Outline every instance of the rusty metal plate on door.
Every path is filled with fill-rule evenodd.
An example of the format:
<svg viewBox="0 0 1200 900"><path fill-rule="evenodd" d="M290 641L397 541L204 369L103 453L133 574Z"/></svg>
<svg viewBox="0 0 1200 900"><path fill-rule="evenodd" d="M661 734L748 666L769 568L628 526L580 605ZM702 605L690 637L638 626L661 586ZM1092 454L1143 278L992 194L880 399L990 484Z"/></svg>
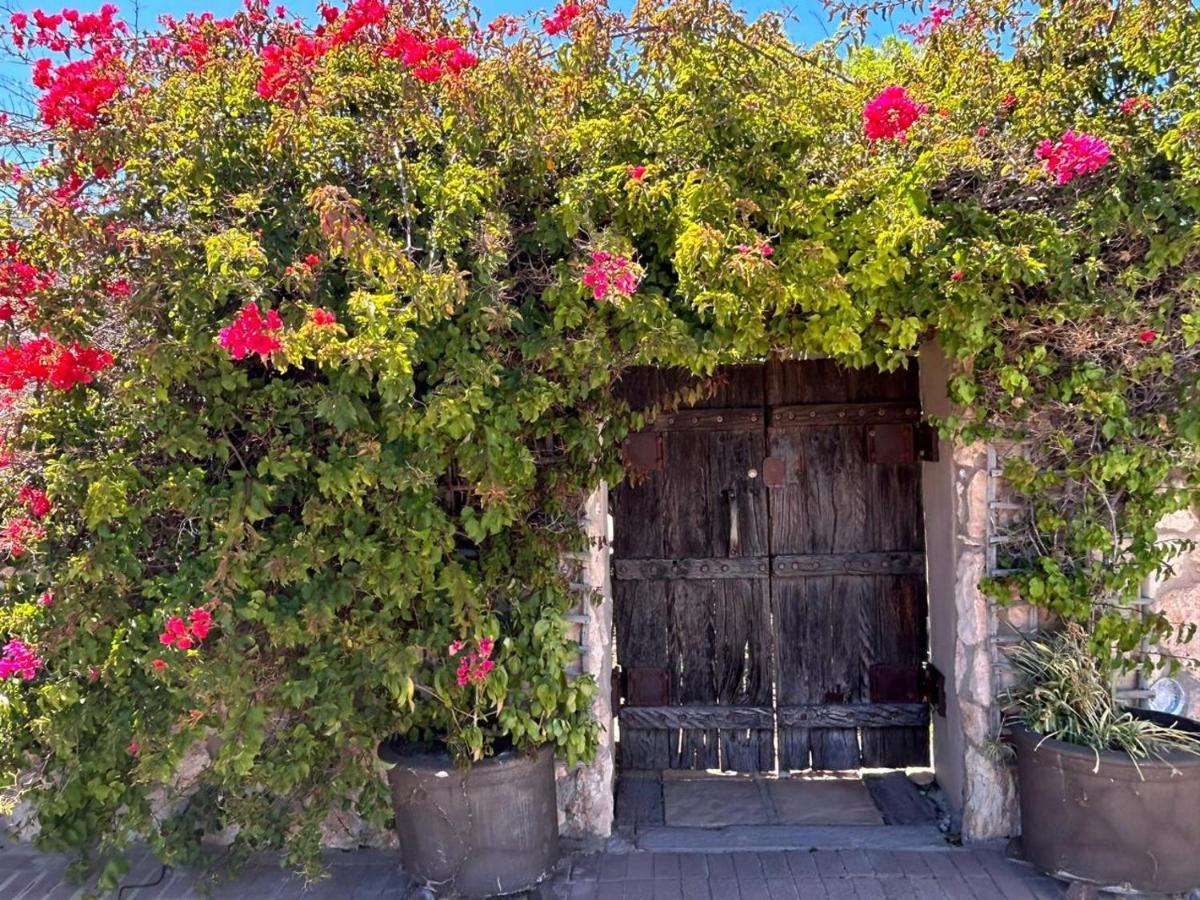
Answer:
<svg viewBox="0 0 1200 900"><path fill-rule="evenodd" d="M624 669L625 677L625 700L627 706L665 706L670 704L670 682L668 670L664 668L630 667Z"/></svg>
<svg viewBox="0 0 1200 900"><path fill-rule="evenodd" d="M918 703L923 701L921 671L919 667L907 665L882 663L873 665L868 669L870 700L874 703Z"/></svg>
<svg viewBox="0 0 1200 900"><path fill-rule="evenodd" d="M914 427L909 424L875 424L867 427L867 461L872 464L910 464L916 462Z"/></svg>
<svg viewBox="0 0 1200 900"><path fill-rule="evenodd" d="M786 482L786 462L784 458L776 456L771 456L764 459L762 467L763 482L769 487L780 487Z"/></svg>
<svg viewBox="0 0 1200 900"><path fill-rule="evenodd" d="M643 431L629 435L622 444L621 452L623 461L626 467L637 475L642 476L664 470L664 434L655 432Z"/></svg>

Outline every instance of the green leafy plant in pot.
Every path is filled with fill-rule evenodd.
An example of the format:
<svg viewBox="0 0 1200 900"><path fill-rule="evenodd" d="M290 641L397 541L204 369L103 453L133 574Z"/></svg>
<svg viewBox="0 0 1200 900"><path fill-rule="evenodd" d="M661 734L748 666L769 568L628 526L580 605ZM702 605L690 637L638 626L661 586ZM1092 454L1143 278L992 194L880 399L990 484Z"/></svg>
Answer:
<svg viewBox="0 0 1200 900"><path fill-rule="evenodd" d="M522 890L536 883L557 862L559 851L553 745L525 747L514 740L512 722L503 725L509 671L496 661L505 651L502 642L488 636L452 641L444 653L430 652L428 662L429 683L416 682L414 688L442 712L442 728L413 739L398 735L380 743L379 756L387 765L404 868L410 875L457 896L482 897Z"/></svg>
<svg viewBox="0 0 1200 900"><path fill-rule="evenodd" d="M1107 667L1095 654L1083 627L1073 624L1058 633L1020 643L1009 652L1021 680L1009 693L1009 724L1018 759L1023 854L1043 872L1087 885L1116 889L1167 893L1200 888L1200 770L1200 723L1176 716L1121 707L1116 701Z"/></svg>

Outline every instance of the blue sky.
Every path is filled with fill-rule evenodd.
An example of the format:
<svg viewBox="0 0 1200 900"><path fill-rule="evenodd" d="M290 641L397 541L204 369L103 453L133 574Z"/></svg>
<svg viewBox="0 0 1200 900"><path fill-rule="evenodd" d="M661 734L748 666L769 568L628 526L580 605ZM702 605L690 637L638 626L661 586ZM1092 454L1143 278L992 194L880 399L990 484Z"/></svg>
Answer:
<svg viewBox="0 0 1200 900"><path fill-rule="evenodd" d="M751 19L771 10L787 10L794 22L788 27L793 39L804 45L825 38L832 28L820 0L744 0L735 4ZM242 0L107 0L118 5L122 19L143 29L153 27L158 17L165 13L180 16L188 12L210 11L221 17L242 8ZM532 11L545 11L552 8L556 0L475 0L485 22L500 14L522 15ZM86 11L98 9L105 0L0 0L0 18L7 20L7 10L21 9L27 12L35 8L56 12L64 4ZM10 60L0 60L0 95L14 92L27 95L30 90L28 70ZM917 19L921 16L900 11L893 20L875 22L870 35L872 43L893 32L898 23ZM283 1L291 11L298 13L315 12L317 0L269 0L272 4ZM627 10L632 7L634 0L609 0L610 8ZM348 0L331 0L343 7Z"/></svg>
<svg viewBox="0 0 1200 900"><path fill-rule="evenodd" d="M790 10L797 20L790 30L799 42L810 42L825 37L828 20L820 0L792 0L785 2L766 0L747 0L736 5L753 18L769 10ZM168 13L178 16L190 11L212 11L220 17L241 8L241 0L141 0L137 3L111 0L119 5L123 17L129 20L138 19L142 27L153 23L158 16ZM555 0L546 0L540 3L535 0L476 0L485 21L499 14L523 14L532 10L546 10L553 7ZM58 9L58 3L54 0L30 1L12 3L11 8L32 9L35 5L48 10ZM286 5L295 12L316 8L314 0L297 0ZM99 6L105 0L71 0L70 5L86 10ZM609 0L613 9L630 9L634 0ZM878 37L891 32L893 25L885 24L874 29ZM911 21L914 17L910 14L901 14L897 21Z"/></svg>

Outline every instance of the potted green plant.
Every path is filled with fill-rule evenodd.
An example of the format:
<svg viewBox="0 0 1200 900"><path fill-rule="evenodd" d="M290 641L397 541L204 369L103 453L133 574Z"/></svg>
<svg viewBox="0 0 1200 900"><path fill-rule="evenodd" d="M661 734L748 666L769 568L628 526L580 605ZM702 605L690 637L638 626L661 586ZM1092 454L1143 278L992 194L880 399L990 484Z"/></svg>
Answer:
<svg viewBox="0 0 1200 900"><path fill-rule="evenodd" d="M526 746L501 725L507 682L506 668L496 666L497 642L491 637L453 641L444 653L429 654L428 681L414 686L441 710L442 735L428 730L409 736L397 735L379 744L379 756L388 766L403 867L408 874L442 890L464 897L484 897L527 889L539 881L558 859L558 829L553 747L548 744Z"/></svg>
<svg viewBox="0 0 1200 900"><path fill-rule="evenodd" d="M1086 890L1097 888L1165 893L1193 890L1200 882L1200 723L1180 717L1121 707L1116 701L1105 666L1089 648L1088 637L1081 626L1071 625L1049 637L1026 640L1012 649L1011 656L1021 680L1010 693L1009 724L1018 764L1023 854L1035 867L1048 874L1079 883Z"/></svg>

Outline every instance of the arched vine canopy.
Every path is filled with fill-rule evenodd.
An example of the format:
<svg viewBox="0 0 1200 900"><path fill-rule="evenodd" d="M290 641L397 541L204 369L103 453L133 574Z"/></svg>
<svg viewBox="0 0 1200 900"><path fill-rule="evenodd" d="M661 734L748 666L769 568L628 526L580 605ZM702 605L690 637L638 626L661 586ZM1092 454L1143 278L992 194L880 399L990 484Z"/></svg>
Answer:
<svg viewBox="0 0 1200 900"><path fill-rule="evenodd" d="M587 713L595 684L563 673L575 659L561 616L570 602L561 554L579 547L579 500L601 481L623 478L616 447L641 421L614 396L614 384L630 365L683 366L698 373L775 353L830 356L850 366L902 367L931 339L950 357L956 416L941 424L959 440L1019 439L1028 447L1007 474L1030 502L1015 574L984 588L1090 624L1097 653L1119 659L1170 631L1162 618L1129 616L1119 606L1179 549L1156 541L1156 522L1196 498L1200 161L1200 18L1191 0L949 0L895 37L871 46L867 25L900 4L828 4L836 18L828 41L800 47L773 15L750 23L719 0L644 2L624 16L591 1L495 22L433 0L366 0L320 8L315 23L252 0L230 19L196 14L139 34L115 10L15 13L3 30L8 50L29 72L2 125L1 379L4 392L0 756L10 798L35 804L46 846L112 849L140 834L170 861L190 858L199 832L234 826L236 851L285 847L294 865L313 865L323 819L346 803L381 824L388 815L372 752L386 733L445 740L464 761L490 753L499 734L523 748L552 741L569 761L588 757L598 729ZM212 764L175 773L201 741L213 751Z"/></svg>

